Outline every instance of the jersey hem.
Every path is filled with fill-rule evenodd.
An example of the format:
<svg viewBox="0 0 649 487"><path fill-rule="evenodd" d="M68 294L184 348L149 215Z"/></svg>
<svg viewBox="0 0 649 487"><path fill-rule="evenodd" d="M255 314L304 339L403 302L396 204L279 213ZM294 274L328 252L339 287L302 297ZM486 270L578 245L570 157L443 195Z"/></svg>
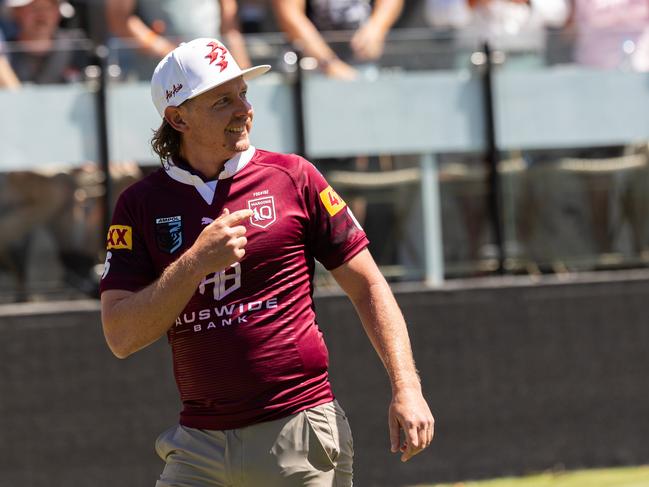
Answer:
<svg viewBox="0 0 649 487"><path fill-rule="evenodd" d="M330 389L327 395L319 399L305 403L296 405L278 410L265 415L261 415L254 418L246 419L225 421L209 416L205 416L185 417L181 412L179 422L183 426L196 429L213 430L229 430L242 428L265 422L274 421L335 400L333 392Z"/></svg>

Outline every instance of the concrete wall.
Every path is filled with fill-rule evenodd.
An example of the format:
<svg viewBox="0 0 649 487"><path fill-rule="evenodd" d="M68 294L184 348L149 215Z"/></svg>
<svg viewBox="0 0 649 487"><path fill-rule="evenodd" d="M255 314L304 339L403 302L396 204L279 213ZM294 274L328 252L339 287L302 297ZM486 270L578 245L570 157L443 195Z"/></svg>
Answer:
<svg viewBox="0 0 649 487"><path fill-rule="evenodd" d="M618 274L601 274L567 283L552 279L533 285L526 280L484 281L478 286L455 283L441 290L401 290L397 295L409 323L412 340L423 383L437 421L436 439L428 451L404 465L390 453L386 417L389 395L389 383L349 303L340 296L319 296L316 307L330 348L332 380L337 397L347 411L354 431L356 454L356 486L394 486L529 472L560 466L569 468L644 463L649 457L649 391L646 380L649 375L649 325L649 271ZM152 486L162 467L153 450L155 436L176 421L179 408L167 345L162 341L122 362L112 357L103 341L96 302L78 302L55 305L7 306L0 308L0 487L62 486Z"/></svg>

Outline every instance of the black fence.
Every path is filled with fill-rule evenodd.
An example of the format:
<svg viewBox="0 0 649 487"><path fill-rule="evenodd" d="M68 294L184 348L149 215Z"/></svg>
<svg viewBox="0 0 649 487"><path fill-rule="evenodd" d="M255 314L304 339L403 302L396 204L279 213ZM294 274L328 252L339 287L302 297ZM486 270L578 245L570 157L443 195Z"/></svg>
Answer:
<svg viewBox="0 0 649 487"><path fill-rule="evenodd" d="M405 464L389 452L387 409L390 397L388 380L347 298L336 295L317 297L316 306L331 354L331 373L335 394L348 413L355 436L355 484L361 486L397 486L526 473L548 469L640 464L649 460L649 392L646 386L649 369L649 327L645 319L649 312L649 271L635 271L581 276L572 283L546 277L540 284L512 278L440 290L404 290L396 294L409 323L411 338L426 394L437 420L435 441L429 450ZM176 422L179 405L171 371L170 353L164 340L122 362L114 358L104 344L96 301L30 306L4 306L0 311L0 430L4 435L0 447L0 486L152 486L163 467L152 448L156 435Z"/></svg>

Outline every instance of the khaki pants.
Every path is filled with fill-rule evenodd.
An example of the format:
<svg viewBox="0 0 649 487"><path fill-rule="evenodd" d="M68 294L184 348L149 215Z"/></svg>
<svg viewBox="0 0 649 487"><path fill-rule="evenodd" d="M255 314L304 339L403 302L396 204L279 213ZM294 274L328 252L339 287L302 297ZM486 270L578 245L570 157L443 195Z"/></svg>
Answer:
<svg viewBox="0 0 649 487"><path fill-rule="evenodd" d="M199 430L178 425L162 433L156 441L156 452L167 463L156 487L343 487L352 486L353 445L350 427L344 412L337 402L333 401L275 421L261 423L243 428L231 430Z"/></svg>

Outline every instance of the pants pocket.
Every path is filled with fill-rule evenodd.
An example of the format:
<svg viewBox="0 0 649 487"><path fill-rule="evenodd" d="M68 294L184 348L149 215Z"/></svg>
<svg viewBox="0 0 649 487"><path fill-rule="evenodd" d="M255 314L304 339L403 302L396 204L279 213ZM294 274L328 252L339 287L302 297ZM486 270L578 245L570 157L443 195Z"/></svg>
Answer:
<svg viewBox="0 0 649 487"><path fill-rule="evenodd" d="M339 454L339 451L336 440L325 413L322 411L321 406L304 411L306 425L309 430L308 451L308 460L313 466L319 470L326 471L332 470L335 466L335 462Z"/></svg>
<svg viewBox="0 0 649 487"><path fill-rule="evenodd" d="M320 448L313 448L310 444L309 453L309 461L316 466L315 462L321 465L351 473L353 461L353 442L348 421L342 408L335 401L309 409L304 412L308 422L313 440Z"/></svg>
<svg viewBox="0 0 649 487"><path fill-rule="evenodd" d="M179 426L175 425L163 431L156 439L155 442L155 450L158 455L162 460L166 462L168 454L170 453L170 449L168 445L168 439L169 435L173 434Z"/></svg>

